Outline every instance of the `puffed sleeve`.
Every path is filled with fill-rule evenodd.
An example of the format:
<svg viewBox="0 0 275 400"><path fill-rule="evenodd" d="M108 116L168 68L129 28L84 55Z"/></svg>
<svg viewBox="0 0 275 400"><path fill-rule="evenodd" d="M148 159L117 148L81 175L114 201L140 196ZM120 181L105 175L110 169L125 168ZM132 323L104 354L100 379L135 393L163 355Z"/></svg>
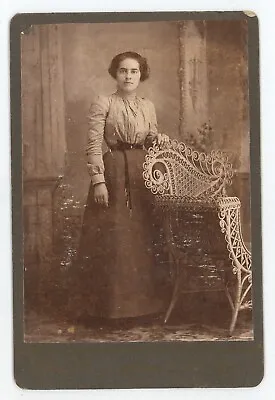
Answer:
<svg viewBox="0 0 275 400"><path fill-rule="evenodd" d="M149 100L147 98L147 103L149 122L149 131L145 139L145 143L144 144L146 148L150 147L151 146L154 139L157 136L158 132L158 127L156 113L154 104Z"/></svg>
<svg viewBox="0 0 275 400"><path fill-rule="evenodd" d="M104 166L102 154L102 147L104 135L104 130L109 107L109 98L102 96L97 96L95 100L92 104L89 111L88 118L88 137L86 150L88 171L91 177L92 183L95 184L105 182L104 173Z"/></svg>

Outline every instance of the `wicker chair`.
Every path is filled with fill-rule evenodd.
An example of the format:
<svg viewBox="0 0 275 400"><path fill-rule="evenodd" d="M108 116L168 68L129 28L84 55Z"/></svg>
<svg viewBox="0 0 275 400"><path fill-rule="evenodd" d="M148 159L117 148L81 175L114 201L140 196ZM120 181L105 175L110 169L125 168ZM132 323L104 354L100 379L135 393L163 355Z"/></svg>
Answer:
<svg viewBox="0 0 275 400"><path fill-rule="evenodd" d="M220 151L213 151L208 154L198 152L183 144L173 140L161 148L155 144L149 148L143 167L143 175L146 187L153 193L157 210L161 211L165 235L165 240L173 264L173 290L170 303L165 316L166 323L177 301L180 292L182 288L183 278L188 282L190 268L201 267L200 271L204 271L205 283L211 281L211 272L214 265L222 283L222 288L225 292L232 310L232 315L229 332L232 336L237 320L239 311L246 308L252 308L251 291L252 285L251 254L244 242L241 229L240 211L241 203L237 197L227 197L225 188L232 183L233 171L227 155Z"/></svg>

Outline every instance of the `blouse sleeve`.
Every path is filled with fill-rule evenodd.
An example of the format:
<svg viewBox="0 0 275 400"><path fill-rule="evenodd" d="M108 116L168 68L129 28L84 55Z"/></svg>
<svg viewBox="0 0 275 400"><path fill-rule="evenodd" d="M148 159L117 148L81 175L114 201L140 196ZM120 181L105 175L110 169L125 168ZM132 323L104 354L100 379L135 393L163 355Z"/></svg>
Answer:
<svg viewBox="0 0 275 400"><path fill-rule="evenodd" d="M109 102L107 97L98 96L92 104L89 111L88 120L89 129L88 130L88 137L86 150L88 171L91 177L92 183L95 184L105 182L104 173L104 166L102 154L102 147L104 135L104 129L109 107Z"/></svg>
<svg viewBox="0 0 275 400"><path fill-rule="evenodd" d="M145 143L144 144L146 148L150 147L151 146L154 139L157 136L158 132L158 127L156 113L154 105L151 101L147 100L148 101L149 121L149 131L145 139Z"/></svg>

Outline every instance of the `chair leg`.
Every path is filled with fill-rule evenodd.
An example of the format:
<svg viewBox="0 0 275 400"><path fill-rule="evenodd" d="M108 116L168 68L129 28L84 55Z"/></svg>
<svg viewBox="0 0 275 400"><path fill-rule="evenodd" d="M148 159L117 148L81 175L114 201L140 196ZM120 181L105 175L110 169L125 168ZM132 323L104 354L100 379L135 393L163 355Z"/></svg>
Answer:
<svg viewBox="0 0 275 400"><path fill-rule="evenodd" d="M241 275L240 271L238 271L237 276L237 285L235 299L232 311L232 317L230 325L229 331L230 337L233 334L236 324L241 305L241 296L242 290Z"/></svg>
<svg viewBox="0 0 275 400"><path fill-rule="evenodd" d="M233 312L232 318L229 331L230 336L232 336L232 335L234 331L237 320L239 309L239 307L236 307Z"/></svg>
<svg viewBox="0 0 275 400"><path fill-rule="evenodd" d="M167 322L174 307L178 299L179 289L180 289L181 275L179 269L179 259L177 259L176 261L175 259L176 267L176 273L174 286L172 295L170 303L167 311L165 316L164 323L168 323Z"/></svg>

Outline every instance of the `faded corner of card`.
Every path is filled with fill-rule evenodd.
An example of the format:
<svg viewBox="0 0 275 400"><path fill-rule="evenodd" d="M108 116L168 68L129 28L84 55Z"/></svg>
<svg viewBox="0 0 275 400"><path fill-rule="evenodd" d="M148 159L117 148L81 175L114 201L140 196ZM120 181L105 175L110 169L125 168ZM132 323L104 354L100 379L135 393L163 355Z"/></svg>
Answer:
<svg viewBox="0 0 275 400"><path fill-rule="evenodd" d="M258 19L258 17L256 13L252 10L245 10L241 11L248 17L250 18L254 18Z"/></svg>

